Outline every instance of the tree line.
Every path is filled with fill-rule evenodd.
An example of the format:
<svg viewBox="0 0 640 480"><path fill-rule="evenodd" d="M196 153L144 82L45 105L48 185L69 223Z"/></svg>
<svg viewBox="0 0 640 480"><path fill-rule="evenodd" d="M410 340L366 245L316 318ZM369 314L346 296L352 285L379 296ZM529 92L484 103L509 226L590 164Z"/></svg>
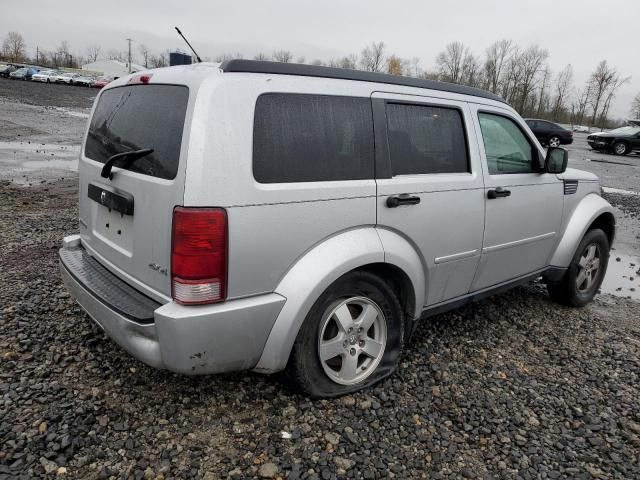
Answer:
<svg viewBox="0 0 640 480"><path fill-rule="evenodd" d="M609 118L610 107L620 87L631 80L604 60L600 61L584 84L576 84L571 63L554 73L549 66L549 52L537 45L523 47L505 39L494 42L479 56L461 42L451 42L435 56L435 69L422 69L418 56L409 59L389 52L384 42L373 42L358 52L325 61L317 59L309 61L303 56L295 56L288 50L277 50L270 54L260 53L254 56L255 60L303 63L377 72L443 81L485 89L501 96L523 116L541 118L563 123L584 124L602 128L612 126L615 122ZM111 59L128 62L128 51L111 49L104 52L100 45L89 45L82 54L71 54L69 43L63 40L55 50L37 50L37 58L27 57L25 40L18 32L9 32L2 43L2 58L15 62L29 62L57 67L75 67L101 59ZM169 50L155 53L143 43L133 53L133 60L147 68L156 68L169 65ZM630 106L631 118L640 118L640 92ZM241 53L217 55L213 61L222 61L232 58L244 58ZM205 56L204 61L212 61Z"/></svg>

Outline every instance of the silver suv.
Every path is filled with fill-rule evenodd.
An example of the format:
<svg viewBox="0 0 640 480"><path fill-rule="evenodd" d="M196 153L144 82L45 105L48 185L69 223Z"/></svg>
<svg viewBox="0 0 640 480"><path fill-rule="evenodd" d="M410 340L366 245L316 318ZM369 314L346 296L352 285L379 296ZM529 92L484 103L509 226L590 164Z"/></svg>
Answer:
<svg viewBox="0 0 640 480"><path fill-rule="evenodd" d="M613 209L601 196L597 176L567 168L567 151L555 147L545 152L520 116L498 96L476 89L424 80L321 67L235 60L218 65L205 63L142 72L110 83L96 99L79 161L80 233L65 238L60 253L62 277L78 302L118 345L148 365L186 374L206 374L246 369L267 373L283 371L306 393L315 397L334 396L372 385L393 372L402 350L419 320L535 278L545 277L552 298L576 307L592 300L604 276L615 231Z"/></svg>

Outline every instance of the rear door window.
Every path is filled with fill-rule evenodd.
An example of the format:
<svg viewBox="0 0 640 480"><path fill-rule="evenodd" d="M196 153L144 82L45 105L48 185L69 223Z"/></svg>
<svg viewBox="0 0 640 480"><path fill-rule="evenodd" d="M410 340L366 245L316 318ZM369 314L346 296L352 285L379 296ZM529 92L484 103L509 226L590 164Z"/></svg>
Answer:
<svg viewBox="0 0 640 480"><path fill-rule="evenodd" d="M453 108L421 105L388 103L386 108L387 112L387 132L393 176L400 175L469 172L470 170L466 138L461 111Z"/></svg>
<svg viewBox="0 0 640 480"><path fill-rule="evenodd" d="M90 123L88 135L85 146L85 155L92 160L104 163L113 155L132 150L152 148L154 152L133 162L127 169L131 171L163 179L174 179L177 173L188 99L188 90L187 86L171 85L132 85L110 89L102 92ZM116 163L116 167L123 165Z"/></svg>
<svg viewBox="0 0 640 480"><path fill-rule="evenodd" d="M253 164L254 179L261 183L309 182L369 179L374 179L374 146L372 112L369 98L303 94L269 93L260 96L257 100L254 119Z"/></svg>

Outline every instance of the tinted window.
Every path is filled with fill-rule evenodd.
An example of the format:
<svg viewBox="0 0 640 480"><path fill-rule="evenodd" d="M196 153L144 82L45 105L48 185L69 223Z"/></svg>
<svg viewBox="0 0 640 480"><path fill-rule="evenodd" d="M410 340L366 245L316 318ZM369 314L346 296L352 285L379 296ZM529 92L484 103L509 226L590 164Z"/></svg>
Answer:
<svg viewBox="0 0 640 480"><path fill-rule="evenodd" d="M188 98L188 90L185 86L167 85L134 85L114 88L103 92L92 117L85 147L85 156L104 164L108 158L115 154L131 150L150 148L154 149L153 153L137 160L127 170L165 179L175 179L178 167L180 150ZM115 167L123 165L116 162Z"/></svg>
<svg viewBox="0 0 640 480"><path fill-rule="evenodd" d="M516 173L526 173L534 171L533 166L533 158L536 158L533 146L517 125L507 117L485 113L479 113L479 120L484 143L489 173L493 174Z"/></svg>
<svg viewBox="0 0 640 480"><path fill-rule="evenodd" d="M461 114L458 110L448 108L401 104L387 104L388 137L393 175L465 172L469 172L469 166L465 134Z"/></svg>
<svg viewBox="0 0 640 480"><path fill-rule="evenodd" d="M264 183L334 181L341 180L374 179L374 149L372 115L369 98L290 94L266 94L259 97L256 106L254 125L253 170L255 180Z"/></svg>

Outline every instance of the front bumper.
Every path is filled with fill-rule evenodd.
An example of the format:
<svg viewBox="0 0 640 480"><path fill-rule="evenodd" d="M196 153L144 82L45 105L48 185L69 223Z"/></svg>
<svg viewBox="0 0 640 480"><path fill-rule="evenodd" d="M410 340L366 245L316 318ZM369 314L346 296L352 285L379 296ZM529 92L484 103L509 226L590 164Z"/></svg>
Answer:
<svg viewBox="0 0 640 480"><path fill-rule="evenodd" d="M272 327L285 302L285 297L272 293L207 306L183 306L172 302L160 305L145 297L90 258L82 246L78 235L64 238L59 255L62 278L69 292L94 321L121 347L136 358L153 367L186 374L205 374L250 369L257 364Z"/></svg>
<svg viewBox="0 0 640 480"><path fill-rule="evenodd" d="M604 149L609 148L610 144L609 142L604 141L592 140L588 140L587 142L592 148L599 149Z"/></svg>

